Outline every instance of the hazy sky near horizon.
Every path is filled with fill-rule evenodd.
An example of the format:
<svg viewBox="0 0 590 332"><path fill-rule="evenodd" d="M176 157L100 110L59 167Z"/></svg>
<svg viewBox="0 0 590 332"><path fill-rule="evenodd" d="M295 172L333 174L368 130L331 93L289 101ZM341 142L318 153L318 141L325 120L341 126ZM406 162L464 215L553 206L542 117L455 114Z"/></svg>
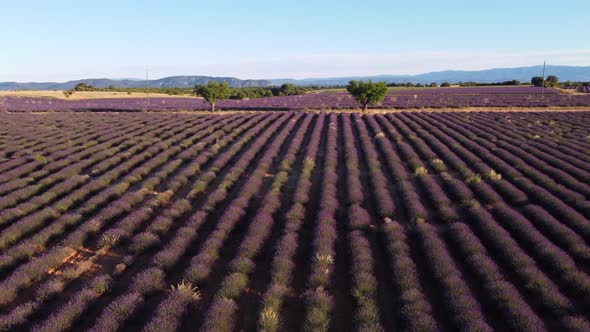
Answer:
<svg viewBox="0 0 590 332"><path fill-rule="evenodd" d="M370 0L360 1L273 1L261 0L239 1L187 1L117 0L85 1L8 0L0 2L0 81L63 81L82 78L143 78L147 65L151 78L179 75L231 76L241 78L294 78L392 74L413 74L450 69L469 70L542 64L545 58L549 64L572 65L590 65L590 38L588 32L590 0L553 1L507 0L485 1L453 0L393 1Z"/></svg>

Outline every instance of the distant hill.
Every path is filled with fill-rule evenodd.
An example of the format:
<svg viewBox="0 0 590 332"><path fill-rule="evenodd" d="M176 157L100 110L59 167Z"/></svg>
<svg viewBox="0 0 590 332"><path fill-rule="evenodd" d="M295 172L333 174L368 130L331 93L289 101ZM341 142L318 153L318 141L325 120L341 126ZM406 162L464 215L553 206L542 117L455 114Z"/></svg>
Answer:
<svg viewBox="0 0 590 332"><path fill-rule="evenodd" d="M72 89L77 83L85 83L98 88L105 88L112 85L118 87L134 88L135 87L146 87L146 80L134 79L121 79L117 80L113 79L101 78L103 79L84 79L65 82L61 83L51 82L42 82L38 83L34 82L28 83L6 82L0 82L0 90L67 90ZM252 87L273 86L272 82L268 80L243 80L231 77L188 76L173 76L149 81L150 87L192 87L198 84L205 84L210 81L226 82L233 87Z"/></svg>
<svg viewBox="0 0 590 332"><path fill-rule="evenodd" d="M492 83L513 80L519 80L523 82L528 82L534 76L542 76L542 66L529 66L531 67L502 68L474 71L457 71L453 70L427 73L415 75L381 75L375 76L326 78L304 79L275 79L271 80L276 86L285 83L291 83L297 85L318 85L323 86L346 85L351 79L362 80L385 81L388 83L408 83L406 82L428 84L434 82L439 84L443 82L455 83L472 81L484 83ZM558 77L560 81L590 81L590 66L583 67L573 66L547 66L546 71L546 75L554 75Z"/></svg>
<svg viewBox="0 0 590 332"><path fill-rule="evenodd" d="M233 87L254 87L279 86L286 82L301 86L317 85L322 86L346 85L351 79L362 80L385 81L389 83L407 83L405 82L428 84L434 82L439 84L443 82L456 83L474 81L484 83L492 83L513 80L519 80L526 83L534 76L542 76L542 66L529 66L531 67L502 68L474 71L457 71L453 70L427 73L415 75L390 75L301 79L274 79L262 80L248 79L244 80L231 77L190 76L173 76L150 81L150 87L192 87L197 84L205 84L210 81L226 82ZM83 79L61 83L51 82L32 83L0 82L0 90L67 90L82 82L100 88L105 88L112 85L118 87L145 87L145 81L138 79L104 79ZM546 67L546 75L556 75L560 81L590 81L590 66L583 67L573 66L550 66Z"/></svg>

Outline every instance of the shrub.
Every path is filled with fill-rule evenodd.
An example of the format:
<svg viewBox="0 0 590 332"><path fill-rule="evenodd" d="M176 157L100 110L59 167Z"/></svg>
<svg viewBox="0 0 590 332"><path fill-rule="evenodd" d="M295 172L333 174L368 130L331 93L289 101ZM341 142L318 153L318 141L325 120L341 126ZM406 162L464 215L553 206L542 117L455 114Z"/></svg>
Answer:
<svg viewBox="0 0 590 332"><path fill-rule="evenodd" d="M62 331L70 329L74 321L87 307L91 300L95 299L96 295L93 291L84 289L76 294L74 297L63 306L53 313L44 321L39 325L33 327L32 331Z"/></svg>
<svg viewBox="0 0 590 332"><path fill-rule="evenodd" d="M189 287L182 286L182 290L172 290L168 295L158 306L152 319L143 329L143 331L150 332L172 332L177 331L180 325L182 315L185 313L187 305L196 301L194 287L185 285Z"/></svg>
<svg viewBox="0 0 590 332"><path fill-rule="evenodd" d="M357 205L352 205L348 211L348 217L350 221L350 229L361 229L365 228L369 226L371 221L371 218L368 212L364 209Z"/></svg>
<svg viewBox="0 0 590 332"><path fill-rule="evenodd" d="M100 238L98 243L100 247L106 247L111 248L116 246L125 234L122 230L114 229L113 230L105 232Z"/></svg>
<svg viewBox="0 0 590 332"><path fill-rule="evenodd" d="M47 164L48 162L48 161L44 156L40 154L36 154L34 157L35 161L36 161L42 164Z"/></svg>
<svg viewBox="0 0 590 332"><path fill-rule="evenodd" d="M242 274L247 274L253 271L255 264L250 258L240 256L232 261L231 264L231 269L237 272L244 273Z"/></svg>
<svg viewBox="0 0 590 332"><path fill-rule="evenodd" d="M479 201L475 199L471 199L466 203L468 208L473 209L479 209L481 205Z"/></svg>
<svg viewBox="0 0 590 332"><path fill-rule="evenodd" d="M105 331L116 331L124 322L137 308L143 304L144 300L141 294L133 292L115 298L104 311L90 331L96 332Z"/></svg>
<svg viewBox="0 0 590 332"><path fill-rule="evenodd" d="M237 309L237 305L234 300L223 297L217 297L214 301L209 311L206 316L206 321L203 330L208 331L231 331L233 327L234 320L231 318Z"/></svg>
<svg viewBox="0 0 590 332"><path fill-rule="evenodd" d="M120 263L115 266L115 270L114 273L117 274L121 274L125 271L126 267L126 265L122 263Z"/></svg>
<svg viewBox="0 0 590 332"><path fill-rule="evenodd" d="M112 279L110 276L106 275L99 275L90 281L89 286L89 287L95 294L100 295L101 295L107 292L110 288L112 283Z"/></svg>
<svg viewBox="0 0 590 332"><path fill-rule="evenodd" d="M191 283L183 280L175 286L171 286L171 291L177 295L190 300L191 301L196 301L200 300L201 296L200 291L199 293L198 288Z"/></svg>
<svg viewBox="0 0 590 332"><path fill-rule="evenodd" d="M41 302L46 300L62 292L65 286L64 280L57 278L53 278L43 283L36 292L36 300Z"/></svg>
<svg viewBox="0 0 590 332"><path fill-rule="evenodd" d="M248 276L242 273L236 272L229 275L223 282L221 286L220 294L224 297L230 299L236 299L242 292L245 288L248 282Z"/></svg>
<svg viewBox="0 0 590 332"><path fill-rule="evenodd" d="M30 301L19 305L15 308L9 313L0 316L0 331L8 331L21 324L25 323L29 317L37 310L41 303L34 301Z"/></svg>
<svg viewBox="0 0 590 332"><path fill-rule="evenodd" d="M279 314L274 309L270 308L265 308L261 311L258 323L258 327L260 331L269 332L274 332L278 330L279 326Z"/></svg>
<svg viewBox="0 0 590 332"><path fill-rule="evenodd" d="M313 169L315 165L315 163L314 159L310 157L306 157L303 163L304 169Z"/></svg>
<svg viewBox="0 0 590 332"><path fill-rule="evenodd" d="M566 316L561 319L561 322L567 331L583 331L590 330L590 324L584 317L580 316Z"/></svg>
<svg viewBox="0 0 590 332"><path fill-rule="evenodd" d="M465 179L465 182L469 184L477 184L481 182L482 180L482 179L481 175L477 174L471 174L470 176Z"/></svg>
<svg viewBox="0 0 590 332"><path fill-rule="evenodd" d="M307 296L306 302L307 306L304 327L304 331L327 331L330 324L330 315L333 305L333 298L321 287L311 291Z"/></svg>
<svg viewBox="0 0 590 332"><path fill-rule="evenodd" d="M150 268L143 271L136 275L132 282L131 290L140 294L147 295L156 291L164 288L164 272L157 268Z"/></svg>
<svg viewBox="0 0 590 332"><path fill-rule="evenodd" d="M443 161L442 160L437 158L438 159L432 159L430 162L431 167L438 173L441 173L446 171L446 167Z"/></svg>
<svg viewBox="0 0 590 332"><path fill-rule="evenodd" d="M502 179L502 175L496 172L495 170L491 169L484 173L484 177L486 180L495 181L499 181Z"/></svg>
<svg viewBox="0 0 590 332"><path fill-rule="evenodd" d="M421 166L414 169L414 175L418 176L422 175L426 175L428 174L428 170L425 167Z"/></svg>
<svg viewBox="0 0 590 332"><path fill-rule="evenodd" d="M133 242L130 248L132 252L136 253L140 253L144 251L153 246L159 242L159 237L153 233L149 232L142 232L137 235L133 238Z"/></svg>

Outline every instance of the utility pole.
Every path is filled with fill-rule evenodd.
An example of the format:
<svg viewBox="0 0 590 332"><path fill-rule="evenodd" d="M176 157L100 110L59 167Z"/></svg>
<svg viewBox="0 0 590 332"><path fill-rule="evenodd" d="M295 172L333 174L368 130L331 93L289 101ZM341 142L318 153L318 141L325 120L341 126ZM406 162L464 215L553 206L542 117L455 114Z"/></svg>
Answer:
<svg viewBox="0 0 590 332"><path fill-rule="evenodd" d="M149 79L148 68L146 65L146 85L147 101L147 105L148 111L150 106L149 91Z"/></svg>
<svg viewBox="0 0 590 332"><path fill-rule="evenodd" d="M541 101L543 101L544 97L544 87L545 77L546 61L544 61L543 69L543 73L542 78L543 76L542 83L542 94L541 94L542 96Z"/></svg>

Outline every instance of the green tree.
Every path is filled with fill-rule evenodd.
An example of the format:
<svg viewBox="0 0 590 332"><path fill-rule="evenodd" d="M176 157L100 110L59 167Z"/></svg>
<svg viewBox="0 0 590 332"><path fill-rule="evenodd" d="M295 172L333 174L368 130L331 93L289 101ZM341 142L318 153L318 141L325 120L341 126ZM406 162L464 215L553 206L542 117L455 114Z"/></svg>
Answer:
<svg viewBox="0 0 590 332"><path fill-rule="evenodd" d="M193 92L197 95L202 96L211 106L211 112L215 111L215 104L220 100L229 98L232 92L227 82L220 83L215 81L210 81L205 85L196 85Z"/></svg>
<svg viewBox="0 0 590 332"><path fill-rule="evenodd" d="M365 110L367 109L368 105L373 105L382 101L383 101L388 92L386 82L373 82L370 80L366 82L353 80L349 82L346 88L349 93L362 105L362 109Z"/></svg>
<svg viewBox="0 0 590 332"><path fill-rule="evenodd" d="M92 86L85 83L79 83L75 85L73 89L75 91L92 91L96 89Z"/></svg>
<svg viewBox="0 0 590 332"><path fill-rule="evenodd" d="M450 83L446 82L442 82L444 83L441 83L440 87L449 87L451 86Z"/></svg>
<svg viewBox="0 0 590 332"><path fill-rule="evenodd" d="M557 76L553 75L551 75L547 77L545 81L545 86L548 87L554 87L558 86L559 82Z"/></svg>
<svg viewBox="0 0 590 332"><path fill-rule="evenodd" d="M543 77L539 76L536 76L531 79L531 84L536 87L541 87L543 84Z"/></svg>
<svg viewBox="0 0 590 332"><path fill-rule="evenodd" d="M242 89L235 89L229 97L229 99L240 100L247 98L248 98L248 96L246 92Z"/></svg>
<svg viewBox="0 0 590 332"><path fill-rule="evenodd" d="M297 91L294 85L289 83L285 83L280 87L280 91L281 95L290 96L288 95L293 95L297 94Z"/></svg>
<svg viewBox="0 0 590 332"><path fill-rule="evenodd" d="M434 82L430 84L429 87L438 87L438 84Z"/></svg>

